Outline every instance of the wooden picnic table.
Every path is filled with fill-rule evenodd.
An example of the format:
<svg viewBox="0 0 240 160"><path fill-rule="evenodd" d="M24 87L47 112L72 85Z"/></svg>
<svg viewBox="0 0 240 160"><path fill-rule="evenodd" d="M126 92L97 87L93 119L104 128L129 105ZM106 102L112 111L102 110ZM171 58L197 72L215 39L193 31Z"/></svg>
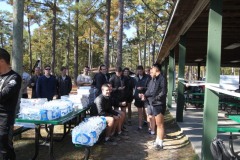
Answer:
<svg viewBox="0 0 240 160"><path fill-rule="evenodd" d="M76 118L79 123L81 119L81 115L84 114L85 117L86 111L90 108L88 107L87 107L83 109L79 109L70 113L63 117L61 117L57 119L44 121L40 120L36 120L17 118L15 120L16 122L31 123L35 124L35 153L32 159L34 159L33 160L37 158L39 151L39 139L41 135L40 133L41 125L45 124L46 130L47 130L50 143L49 144L49 155L51 160L54 159L53 148L53 136L54 126L57 125L64 125L64 132L62 138L61 137L60 142L69 132L70 134L71 126L71 120L75 119ZM68 128L67 126L68 123Z"/></svg>

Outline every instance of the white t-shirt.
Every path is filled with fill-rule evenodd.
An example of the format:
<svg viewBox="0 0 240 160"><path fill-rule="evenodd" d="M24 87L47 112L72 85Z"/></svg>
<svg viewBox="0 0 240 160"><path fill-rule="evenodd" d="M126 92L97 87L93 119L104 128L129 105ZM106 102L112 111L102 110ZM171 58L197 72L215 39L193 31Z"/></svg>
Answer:
<svg viewBox="0 0 240 160"><path fill-rule="evenodd" d="M92 83L92 78L90 76L82 74L80 74L77 78L77 84L82 83Z"/></svg>

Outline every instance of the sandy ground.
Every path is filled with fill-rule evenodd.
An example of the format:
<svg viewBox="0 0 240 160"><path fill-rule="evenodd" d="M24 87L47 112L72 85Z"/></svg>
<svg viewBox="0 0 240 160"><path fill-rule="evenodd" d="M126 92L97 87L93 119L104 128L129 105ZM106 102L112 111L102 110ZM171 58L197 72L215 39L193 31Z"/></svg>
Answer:
<svg viewBox="0 0 240 160"><path fill-rule="evenodd" d="M138 121L137 111L136 107L132 104L132 126L127 126L128 131L127 133L130 138L127 140L122 140L118 141L116 146L108 145L104 145L103 143L97 144L91 148L90 160L198 160L197 156L193 150L190 143L185 135L183 135L175 121L167 110L165 117L165 131L164 150L156 151L153 149L151 144L156 137L148 134L147 130L147 126L143 126L143 131L137 131ZM72 144L71 133L66 136L62 142L54 142L54 156L56 160L80 160L84 158L84 148L79 148ZM35 130L33 129L22 133L21 139L16 138L14 141L14 145L17 158L17 160L28 160L32 158L35 152L34 145ZM39 146L39 154L37 159L42 160L49 159L49 150L48 146ZM55 126L54 133L55 133L54 138L59 138L59 133L63 133L63 126ZM44 127L41 131L42 136L45 137L47 135ZM72 93L76 93L76 87L74 87ZM28 92L30 98L31 91L29 88Z"/></svg>
<svg viewBox="0 0 240 160"><path fill-rule="evenodd" d="M116 146L103 144L103 143L98 144L93 147L92 146L90 159L93 160L158 160L196 160L198 159L191 146L187 138L182 133L172 117L168 112L165 116L165 122L166 134L164 142L164 150L159 151L155 151L152 147L151 143L155 138L155 136L149 135L147 132L147 126L144 126L142 131L137 131L137 112L136 107L132 106L133 112L132 122L132 126L127 126L128 130L127 134L131 138L127 140L122 140L118 141ZM68 134L62 142L54 142L54 155L56 160L78 160L83 159L84 155L84 148L78 148L73 145L71 139L71 134ZM34 129L23 133L21 140L14 140L14 145L17 157L18 160L25 160L30 159L34 154ZM47 146L40 146L39 155L37 159L42 160L49 159ZM55 133L62 133L64 127L60 126L56 126L54 132ZM41 132L43 136L46 136L46 131L42 128ZM60 135L56 134L55 136L56 138Z"/></svg>

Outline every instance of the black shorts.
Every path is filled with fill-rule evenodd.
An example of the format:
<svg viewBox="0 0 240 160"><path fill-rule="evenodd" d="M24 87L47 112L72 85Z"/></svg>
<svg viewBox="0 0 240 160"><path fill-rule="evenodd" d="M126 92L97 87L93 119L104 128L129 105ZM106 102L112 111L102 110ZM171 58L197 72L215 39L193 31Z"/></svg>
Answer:
<svg viewBox="0 0 240 160"><path fill-rule="evenodd" d="M135 100L134 105L138 108L144 108L145 104L144 106L144 101L143 101L136 99Z"/></svg>
<svg viewBox="0 0 240 160"><path fill-rule="evenodd" d="M133 96L127 96L125 99L127 103L132 103L133 99Z"/></svg>
<svg viewBox="0 0 240 160"><path fill-rule="evenodd" d="M147 108L147 114L149 115L156 116L161 113L163 116L165 113L166 109L166 105L162 106L156 106L148 105Z"/></svg>

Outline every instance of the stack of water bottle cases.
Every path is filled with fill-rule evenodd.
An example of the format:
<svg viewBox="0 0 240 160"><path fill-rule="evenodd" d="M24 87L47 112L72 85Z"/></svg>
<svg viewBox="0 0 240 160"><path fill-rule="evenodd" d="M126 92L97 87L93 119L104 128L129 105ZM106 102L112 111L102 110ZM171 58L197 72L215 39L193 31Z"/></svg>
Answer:
<svg viewBox="0 0 240 160"><path fill-rule="evenodd" d="M89 87L82 87L77 90L77 94L71 94L67 96L63 96L59 99L49 101L45 98L29 99L21 99L20 108L18 117L23 119L36 120L47 121L57 119L65 116L72 112L82 109L88 106L89 102L91 102L95 97L92 96L93 89ZM106 121L104 117L94 117L86 119L81 123L73 129L72 134L72 141L74 144L78 144L90 146L94 145L98 139L99 136L106 126Z"/></svg>

